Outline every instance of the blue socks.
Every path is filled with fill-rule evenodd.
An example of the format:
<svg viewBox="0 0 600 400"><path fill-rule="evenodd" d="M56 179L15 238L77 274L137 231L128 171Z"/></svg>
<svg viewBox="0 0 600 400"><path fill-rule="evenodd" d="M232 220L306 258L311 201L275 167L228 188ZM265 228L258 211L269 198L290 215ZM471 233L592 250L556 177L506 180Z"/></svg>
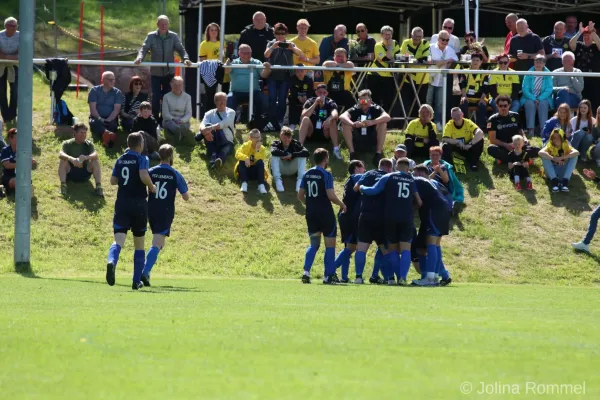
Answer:
<svg viewBox="0 0 600 400"><path fill-rule="evenodd" d="M449 272L446 269L443 262L441 246L437 246L438 264L439 274L442 279L446 280L450 278Z"/></svg>
<svg viewBox="0 0 600 400"><path fill-rule="evenodd" d="M374 266L371 277L374 278L378 278L379 276L379 272L384 270L385 264L387 261L387 257L383 255L380 248L378 248L375 254L374 259Z"/></svg>
<svg viewBox="0 0 600 400"><path fill-rule="evenodd" d="M118 262L121 249L121 246L115 243L114 243L110 246L108 256L108 263L112 263L116 268L116 266Z"/></svg>
<svg viewBox="0 0 600 400"><path fill-rule="evenodd" d="M364 270L366 262L366 252L357 250L355 254L355 264L356 276L361 276L361 278L364 271Z"/></svg>
<svg viewBox="0 0 600 400"><path fill-rule="evenodd" d="M143 270L143 275L148 276L149 276L152 269L157 260L159 252L160 252L160 248L156 247L157 246L152 246L149 250L146 255L146 262L145 266Z"/></svg>
<svg viewBox="0 0 600 400"><path fill-rule="evenodd" d="M324 272L325 276L329 276L334 274L336 270L335 263L335 248L333 247L326 247L325 249L324 260Z"/></svg>
<svg viewBox="0 0 600 400"><path fill-rule="evenodd" d="M410 268L411 258L411 251L409 250L403 250L400 257L399 264L400 277L405 280L407 279L407 275Z"/></svg>
<svg viewBox="0 0 600 400"><path fill-rule="evenodd" d="M433 244L428 244L427 247L427 258L426 263L427 269L427 273L434 273L437 271L438 267L438 255L437 246Z"/></svg>
<svg viewBox="0 0 600 400"><path fill-rule="evenodd" d="M427 265L427 260L426 256L418 256L421 273L421 277L423 280L426 276L428 270Z"/></svg>
<svg viewBox="0 0 600 400"><path fill-rule="evenodd" d="M351 252L349 248L344 248L337 256L335 260L335 267L336 269L341 266L341 275L343 280L349 279L348 277L350 262Z"/></svg>
<svg viewBox="0 0 600 400"><path fill-rule="evenodd" d="M394 274L399 280L400 276L400 262L399 255L397 251L392 251L387 254L387 256L388 262L391 267L391 272L390 276L391 278Z"/></svg>
<svg viewBox="0 0 600 400"><path fill-rule="evenodd" d="M135 250L134 253L134 269L133 280L136 284L137 283L141 281L141 277L144 269L145 259L145 255L144 250Z"/></svg>
<svg viewBox="0 0 600 400"><path fill-rule="evenodd" d="M304 269L305 272L310 272L311 269L317 252L318 248L311 245L307 248L305 256Z"/></svg>

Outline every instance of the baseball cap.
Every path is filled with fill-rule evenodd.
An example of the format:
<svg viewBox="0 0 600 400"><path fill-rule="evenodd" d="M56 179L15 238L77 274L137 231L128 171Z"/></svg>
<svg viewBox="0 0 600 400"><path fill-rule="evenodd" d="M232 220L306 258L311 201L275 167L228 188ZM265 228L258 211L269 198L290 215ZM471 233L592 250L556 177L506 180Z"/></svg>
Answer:
<svg viewBox="0 0 600 400"><path fill-rule="evenodd" d="M403 144L398 144L395 149L394 151L402 151L407 152L407 149L405 145Z"/></svg>

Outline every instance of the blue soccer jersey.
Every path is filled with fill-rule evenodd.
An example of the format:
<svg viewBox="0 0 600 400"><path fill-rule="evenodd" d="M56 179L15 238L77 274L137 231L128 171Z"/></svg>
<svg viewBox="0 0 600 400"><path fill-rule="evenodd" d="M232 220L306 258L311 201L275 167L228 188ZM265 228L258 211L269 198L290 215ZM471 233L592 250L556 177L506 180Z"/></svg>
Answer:
<svg viewBox="0 0 600 400"><path fill-rule="evenodd" d="M13 151L11 146L9 145L3 148L0 153L0 162L3 163L6 161L8 161L12 163L16 163L16 152ZM16 173L15 169L11 169L3 168L3 179L7 179L15 177Z"/></svg>
<svg viewBox="0 0 600 400"><path fill-rule="evenodd" d="M163 212L173 214L175 209L175 199L178 192L182 194L187 193L188 189L187 185L183 177L177 170L166 164L161 164L150 169L149 174L153 182L156 186L156 193L150 194L148 201L149 214L151 215L155 212Z"/></svg>
<svg viewBox="0 0 600 400"><path fill-rule="evenodd" d="M306 198L306 215L324 215L333 214L333 208L327 194L327 189L333 189L333 177L331 173L320 167L317 166L307 170L302 179L301 187L304 189Z"/></svg>
<svg viewBox="0 0 600 400"><path fill-rule="evenodd" d="M383 195L379 195L375 196L361 196L360 203L360 214L366 217L373 218L378 218L382 216L384 201ZM357 184L365 186L374 186L385 174L385 172L381 170L370 170L361 176L358 181Z"/></svg>
<svg viewBox="0 0 600 400"><path fill-rule="evenodd" d="M427 218L430 210L435 209L442 209L451 210L452 206L447 197L448 192L445 186L434 180L427 179L422 177L416 177L414 180L423 203L423 204L419 211L420 219Z"/></svg>
<svg viewBox="0 0 600 400"><path fill-rule="evenodd" d="M346 213L350 215L358 216L360 209L361 196L359 192L354 191L354 186L359 180L362 176L362 174L355 174L350 176L347 180L344 185L343 203L346 205L347 209Z"/></svg>
<svg viewBox="0 0 600 400"><path fill-rule="evenodd" d="M113 169L112 176L118 177L118 183L117 202L127 199L145 199L147 195L147 190L146 186L142 181L139 175L140 170L148 170L149 165L149 161L147 157L128 149L117 161Z"/></svg>
<svg viewBox="0 0 600 400"><path fill-rule="evenodd" d="M414 194L418 192L412 175L404 172L396 172L382 176L374 186L369 187L363 186L362 192L364 195L363 202L367 198L383 194L385 200L384 213L386 221L395 222L412 222L413 218L413 202Z"/></svg>

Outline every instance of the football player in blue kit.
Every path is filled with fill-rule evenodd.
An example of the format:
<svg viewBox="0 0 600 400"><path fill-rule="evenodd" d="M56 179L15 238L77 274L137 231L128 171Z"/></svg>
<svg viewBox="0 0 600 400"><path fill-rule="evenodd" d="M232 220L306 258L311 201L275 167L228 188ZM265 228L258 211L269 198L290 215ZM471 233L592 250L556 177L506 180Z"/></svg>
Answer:
<svg viewBox="0 0 600 400"><path fill-rule="evenodd" d="M383 194L385 199L384 206L384 230L388 248L387 256L399 285L406 285L406 280L411 261L411 243L413 236L413 203L420 207L422 202L416 187L413 176L409 172L409 159L404 157L397 160L396 172L382 176L375 185L370 186L360 185L360 191L366 197ZM388 275L388 284L394 285L393 275Z"/></svg>
<svg viewBox="0 0 600 400"><path fill-rule="evenodd" d="M157 260L159 253L165 245L165 240L170 234L171 225L173 221L175 213L175 199L178 191L186 202L190 197L186 182L181 174L172 167L174 150L172 146L168 144L163 144L158 151L160 158L160 164L152 168L148 171L151 178L156 187L156 193L150 196L148 200L148 217L150 228L153 234L152 245L146 255L146 261L141 279L145 287L150 285L150 274L153 267Z"/></svg>
<svg viewBox="0 0 600 400"><path fill-rule="evenodd" d="M445 186L436 181L429 178L430 173L427 167L421 164L414 168L415 183L424 205L419 209L419 215L421 222L416 241L416 249L420 252L419 261L421 272L421 279L412 281L414 286L448 286L452 281L443 263L441 245L442 236L448 235L452 210L452 198Z"/></svg>
<svg viewBox="0 0 600 400"><path fill-rule="evenodd" d="M157 192L148 172L149 161L147 157L141 155L145 143L141 132L130 133L127 139L128 148L124 154L119 157L114 167L110 181L111 185L118 185L117 197L115 203L113 223L114 235L114 241L109 250L106 272L106 281L112 287L115 283L115 272L121 249L124 244L128 230L131 230L134 238L134 268L132 289L137 290L143 287L141 279L145 261L144 244L144 238L147 227L147 189L152 193Z"/></svg>
<svg viewBox="0 0 600 400"><path fill-rule="evenodd" d="M349 283L348 275L351 256L356 250L357 240L357 231L358 219L360 212L360 193L354 191L354 187L362 175L365 171L365 166L363 162L359 160L352 160L349 164L348 170L350 175L344 185L344 194L342 200L346 206L347 212L338 212L338 220L341 233L341 237L345 247L337 256L335 260L335 265L336 269L341 266L341 283Z"/></svg>
<svg viewBox="0 0 600 400"><path fill-rule="evenodd" d="M355 263L356 277L354 283L359 284L365 283L362 276L366 263L366 253L374 240L383 254L387 254L385 236L383 233L383 210L384 198L382 194L375 196L361 196L360 209L357 231L358 241L355 256ZM366 171L354 186L354 191L359 192L360 186L373 186L386 174L392 172L393 165L390 159L380 159L378 169Z"/></svg>
<svg viewBox="0 0 600 400"><path fill-rule="evenodd" d="M304 176L298 192L298 199L306 202L306 219L310 240L310 244L305 254L304 272L302 278L303 283L310 283L310 272L316 254L320 246L321 236L324 235L325 247L324 265L325 267L323 283L328 284L339 283L335 271L335 249L337 230L337 225L332 203L340 206L342 212L346 212L346 206L337 196L334 191L332 174L326 170L329 159L328 150L321 148L317 148L313 155L315 166L307 171Z"/></svg>

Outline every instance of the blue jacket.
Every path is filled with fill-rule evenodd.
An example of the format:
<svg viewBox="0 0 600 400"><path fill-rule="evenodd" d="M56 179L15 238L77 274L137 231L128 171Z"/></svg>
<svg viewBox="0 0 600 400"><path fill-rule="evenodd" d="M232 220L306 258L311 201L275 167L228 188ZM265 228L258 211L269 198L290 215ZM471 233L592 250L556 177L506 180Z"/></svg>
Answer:
<svg viewBox="0 0 600 400"><path fill-rule="evenodd" d="M558 117L554 116L545 122L544 126L541 133L542 143L545 145L548 141L550 137L551 132L556 128L558 127L562 129L560 125ZM571 126L569 122L565 131L565 132L569 131Z"/></svg>
<svg viewBox="0 0 600 400"><path fill-rule="evenodd" d="M348 39L346 38L342 39L335 47L334 44L334 40L333 35L322 38L319 48L320 58L320 65L329 60L333 60L334 52L336 48L344 48L349 56L349 52Z"/></svg>
<svg viewBox="0 0 600 400"><path fill-rule="evenodd" d="M522 89L523 95L521 99L522 104L526 100L546 100L550 102L552 98L553 86L553 81L552 76L543 76L542 90L539 96L537 98L533 93L535 77L529 75L524 77L522 84ZM544 67L544 72L551 72L548 68ZM528 71L535 71L534 66Z"/></svg>

